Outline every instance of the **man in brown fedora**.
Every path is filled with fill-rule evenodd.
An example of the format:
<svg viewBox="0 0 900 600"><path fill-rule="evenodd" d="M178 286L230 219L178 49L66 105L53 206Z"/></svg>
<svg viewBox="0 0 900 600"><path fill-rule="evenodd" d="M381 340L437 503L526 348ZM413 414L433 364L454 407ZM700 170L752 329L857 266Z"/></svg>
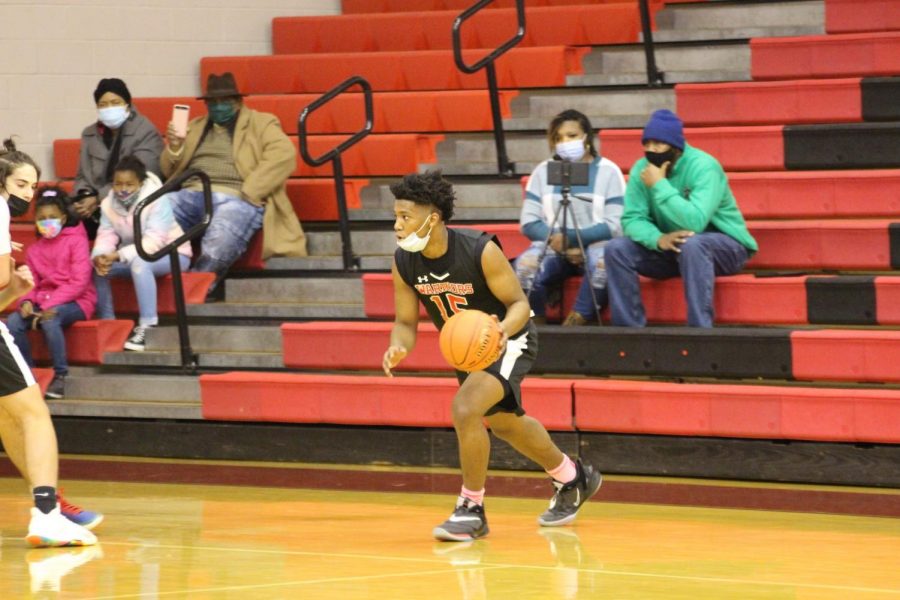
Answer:
<svg viewBox="0 0 900 600"><path fill-rule="evenodd" d="M231 265L242 255L255 232L263 227L263 259L273 256L306 256L306 238L286 193L285 182L296 167L296 150L274 115L253 110L245 106L232 73L227 72L220 75L209 74L204 99L209 114L190 120L185 137L180 137L170 121L167 132L167 146L160 159L163 176L172 178L191 168L202 170L211 178L213 196L213 217L202 239L201 252L193 267L193 271L214 272L217 276L207 300L220 297L220 282ZM204 212L201 181L194 179L186 182L181 190L169 194L175 216L184 231L202 221Z"/></svg>

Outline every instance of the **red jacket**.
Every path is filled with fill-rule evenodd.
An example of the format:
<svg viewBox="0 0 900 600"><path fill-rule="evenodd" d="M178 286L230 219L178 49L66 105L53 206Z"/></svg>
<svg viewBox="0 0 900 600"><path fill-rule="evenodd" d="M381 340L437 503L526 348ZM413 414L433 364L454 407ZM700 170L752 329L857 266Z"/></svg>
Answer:
<svg viewBox="0 0 900 600"><path fill-rule="evenodd" d="M26 301L33 302L36 311L47 309L70 302L75 301L84 313L87 320L92 318L96 302L96 293L92 280L92 265L87 234L81 223L74 227L64 227L58 236L52 239L41 238L27 249L26 262L33 274L35 286L29 293L22 297L19 304Z"/></svg>

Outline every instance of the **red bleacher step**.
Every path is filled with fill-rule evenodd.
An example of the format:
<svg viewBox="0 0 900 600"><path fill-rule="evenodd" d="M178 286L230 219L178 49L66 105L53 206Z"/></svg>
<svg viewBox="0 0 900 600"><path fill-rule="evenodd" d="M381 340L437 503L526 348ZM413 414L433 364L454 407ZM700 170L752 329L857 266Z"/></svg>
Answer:
<svg viewBox="0 0 900 600"><path fill-rule="evenodd" d="M755 82L680 84L676 86L677 113L687 125L700 127L705 126L857 122L862 121L862 99L861 80L857 78L822 80L807 80L780 82Z"/></svg>
<svg viewBox="0 0 900 600"><path fill-rule="evenodd" d="M866 382L900 382L900 331L892 330L820 330L816 331L795 331L791 333L792 357L792 369L795 379ZM900 424L896 419L894 425Z"/></svg>
<svg viewBox="0 0 900 600"><path fill-rule="evenodd" d="M685 128L684 135L689 144L714 156L722 165L725 170L734 171L781 171L785 169L784 154L783 127L776 125L765 126ZM641 141L642 129L617 130L605 129L600 132L601 148L602 155L617 164L624 172L628 172L633 164L644 155Z"/></svg>
<svg viewBox="0 0 900 600"><path fill-rule="evenodd" d="M748 267L764 269L781 268L872 270L891 270L889 228L893 221L881 219L834 220L748 221L748 228L759 244L761 250L748 261ZM529 240L519 232L519 224L501 223L473 224L472 227L498 236L506 256L511 259L515 258L529 246Z"/></svg>
<svg viewBox="0 0 900 600"><path fill-rule="evenodd" d="M186 304L203 304L206 294L215 277L214 273L190 272L182 273L183 288ZM124 314L138 314L139 310L133 283L130 278L126 279L111 279L112 294L114 301L114 308L117 315ZM172 276L167 275L157 279L157 312L162 315L172 315L176 313L175 306ZM170 260L167 256L162 260Z"/></svg>
<svg viewBox="0 0 900 600"><path fill-rule="evenodd" d="M225 374L201 375L200 380L203 418L212 420L342 424L349 425L427 427L452 427L451 404L459 384L454 378L397 377L350 375L294 374L263 372L233 372ZM572 430L572 380L526 379L522 387L524 409L552 430Z"/></svg>
<svg viewBox="0 0 900 600"><path fill-rule="evenodd" d="M359 14L364 13L371 14L389 12L395 13L440 10L456 10L461 11L471 7L473 0L342 0L342 10L344 14ZM528 6L562 6L567 7L582 4L594 4L617 3L623 2L623 0L528 0ZM487 9L515 7L515 0L496 0L484 6ZM661 4L663 0L651 0L651 4Z"/></svg>
<svg viewBox="0 0 900 600"><path fill-rule="evenodd" d="M105 352L120 352L135 323L129 320L116 320L96 320L80 321L73 324L65 330L67 360L72 364L102 364ZM51 359L42 331L30 331L28 335L32 350L32 354L35 361L46 361Z"/></svg>
<svg viewBox="0 0 900 600"><path fill-rule="evenodd" d="M360 75L367 79L375 91L449 90L462 89L487 89L484 73L468 75L457 70L452 50L431 51L260 56L205 57L201 61L201 78L205 80L210 73L233 72L241 91L247 94L281 94L325 92L352 76ZM516 48L501 56L495 64L498 84L500 88L564 87L567 75L582 74L581 58L591 49L559 46L530 48ZM463 51L464 59L471 64L483 57L483 50Z"/></svg>
<svg viewBox="0 0 900 600"><path fill-rule="evenodd" d="M834 34L860 32L895 31L900 30L900 13L896 0L825 0L825 25L827 33Z"/></svg>
<svg viewBox="0 0 900 600"><path fill-rule="evenodd" d="M458 90L454 91L385 92L373 94L374 133L433 132L456 131L485 131L493 128L489 96L482 90ZM307 131L311 134L353 133L365 126L365 114L363 96L357 93L349 93L338 96L312 113L307 123ZM320 97L320 94L281 94L247 96L244 101L249 108L277 115L286 134L294 135L298 134L298 118L303 109ZM134 101L139 111L164 133L171 116L172 105L177 102L190 104L192 118L206 114L206 108L201 101L182 98L142 98ZM500 91L501 114L505 119L511 116L510 102L519 94L516 90Z"/></svg>
<svg viewBox="0 0 900 600"><path fill-rule="evenodd" d="M755 38L751 40L751 73L754 80L775 79L824 78L866 76L892 76L900 72L900 32L884 32L880 33L859 33L781 38Z"/></svg>
<svg viewBox="0 0 900 600"><path fill-rule="evenodd" d="M746 219L777 219L852 218L900 216L900 170L878 170L761 172L728 173L729 184Z"/></svg>
<svg viewBox="0 0 900 600"><path fill-rule="evenodd" d="M637 434L806 440L842 442L900 443L900 390L839 389L746 385L693 384L604 380L580 380L575 382L575 406L577 430Z"/></svg>
<svg viewBox="0 0 900 600"><path fill-rule="evenodd" d="M275 55L296 54L436 50L453 49L452 28L460 10L427 11L354 15L283 17L273 19L273 50ZM641 23L637 2L621 2L616 4L569 5L565 8L528 6L526 10L527 27L518 47L550 46L559 45L594 46L637 42ZM515 8L482 11L473 16L460 30L461 47L495 49L515 35L517 24Z"/></svg>
<svg viewBox="0 0 900 600"><path fill-rule="evenodd" d="M444 135L404 134L369 135L342 155L344 174L351 177L392 176L417 171L419 163L430 164L437 162L435 146L444 139ZM74 177L77 172L80 144L80 139L54 140L54 162L57 175L61 177ZM331 161L320 167L311 167L299 156L299 144L297 136L290 136L297 151L297 165L291 176L297 177L304 176L330 177L332 173ZM309 152L315 158L323 155L348 138L346 135L317 135L309 137Z"/></svg>

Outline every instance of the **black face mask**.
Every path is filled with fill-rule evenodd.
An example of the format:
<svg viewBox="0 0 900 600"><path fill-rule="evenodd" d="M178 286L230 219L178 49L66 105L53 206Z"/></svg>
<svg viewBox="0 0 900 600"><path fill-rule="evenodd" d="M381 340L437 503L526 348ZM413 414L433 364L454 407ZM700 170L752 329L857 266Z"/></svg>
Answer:
<svg viewBox="0 0 900 600"><path fill-rule="evenodd" d="M11 216L16 217L24 215L28 210L29 206L29 202L17 196L11 194L7 201L10 213Z"/></svg>
<svg viewBox="0 0 900 600"><path fill-rule="evenodd" d="M674 163L675 157L675 148L671 148L664 152L655 152L645 151L645 156L649 163L650 163L657 167L661 168L665 162L669 162Z"/></svg>

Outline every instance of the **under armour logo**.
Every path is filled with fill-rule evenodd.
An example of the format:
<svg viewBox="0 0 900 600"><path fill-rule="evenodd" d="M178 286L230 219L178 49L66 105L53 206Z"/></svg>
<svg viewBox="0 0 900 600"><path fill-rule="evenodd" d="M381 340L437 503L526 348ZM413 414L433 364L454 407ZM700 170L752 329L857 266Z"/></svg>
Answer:
<svg viewBox="0 0 900 600"><path fill-rule="evenodd" d="M417 279L419 283L427 283L428 281L428 277L427 275L425 276L418 276Z"/></svg>

